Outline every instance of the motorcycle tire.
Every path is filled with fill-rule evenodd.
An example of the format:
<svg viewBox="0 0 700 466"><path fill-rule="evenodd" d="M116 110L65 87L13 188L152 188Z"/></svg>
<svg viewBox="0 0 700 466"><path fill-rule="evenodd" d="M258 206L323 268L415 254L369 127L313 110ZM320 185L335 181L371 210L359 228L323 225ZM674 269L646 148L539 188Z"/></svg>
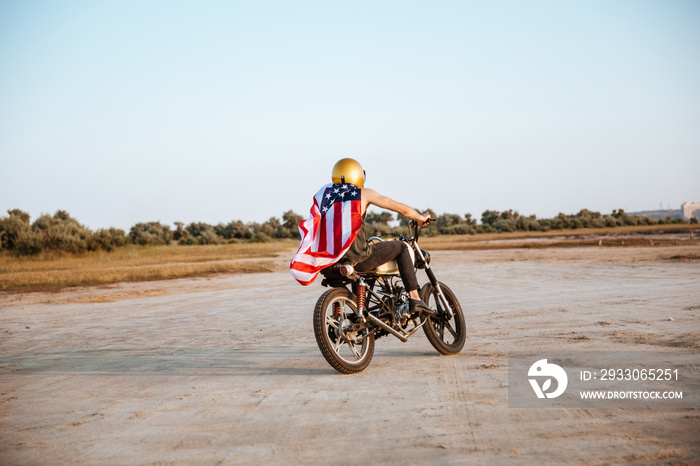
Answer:
<svg viewBox="0 0 700 466"><path fill-rule="evenodd" d="M449 287L443 283L439 283L441 289L453 313L453 317L448 320L443 305L438 298L437 292L431 284L426 284L421 291L421 299L432 309L437 309L441 317L425 317L428 321L423 326L424 331L428 340L437 351L445 355L455 354L460 352L464 345L466 340L466 325L463 311L456 297Z"/></svg>
<svg viewBox="0 0 700 466"><path fill-rule="evenodd" d="M319 297L315 307L313 320L315 337L322 354L328 363L339 372L345 374L357 373L365 369L372 360L374 349L374 333L368 329L353 331L349 328L359 322L354 294L344 287L338 287L329 290Z"/></svg>

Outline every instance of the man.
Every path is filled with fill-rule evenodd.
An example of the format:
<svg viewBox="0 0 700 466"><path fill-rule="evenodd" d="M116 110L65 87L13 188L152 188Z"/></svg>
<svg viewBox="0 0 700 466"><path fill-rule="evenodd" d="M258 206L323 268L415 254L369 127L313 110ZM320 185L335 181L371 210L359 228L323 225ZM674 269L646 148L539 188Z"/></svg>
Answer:
<svg viewBox="0 0 700 466"><path fill-rule="evenodd" d="M396 201L364 186L366 175L359 162L350 158L343 158L336 163L332 171L332 184L324 185L315 196L310 217L303 221L299 226L302 237L301 245L290 266L290 272L300 283L307 285L313 281L320 270L337 262L351 265L359 272L369 271L389 261L396 260L404 286L409 295L409 307L412 312L417 307L426 307L418 293L418 285L411 256L407 245L400 241L387 241L368 244L363 226L367 208L372 205L399 213L423 226L430 222L430 216L422 215L410 206Z"/></svg>

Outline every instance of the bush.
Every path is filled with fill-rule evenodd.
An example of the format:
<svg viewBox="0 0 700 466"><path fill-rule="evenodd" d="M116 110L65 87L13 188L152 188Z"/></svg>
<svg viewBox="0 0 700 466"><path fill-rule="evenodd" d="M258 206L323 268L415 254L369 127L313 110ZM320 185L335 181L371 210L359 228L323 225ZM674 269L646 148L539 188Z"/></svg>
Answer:
<svg viewBox="0 0 700 466"><path fill-rule="evenodd" d="M29 225L29 215L19 210L8 211L9 217L0 219L0 243L4 249L9 249L18 255L34 255L44 252L57 252L80 253L101 249L109 251L126 244L126 237L123 230L112 228L94 233L69 215L66 211L59 210L53 216L46 214L41 215L33 224Z"/></svg>
<svg viewBox="0 0 700 466"><path fill-rule="evenodd" d="M497 221L500 215L500 212L496 211L487 210L482 213L481 221L483 226L484 225L491 225L496 221Z"/></svg>
<svg viewBox="0 0 700 466"><path fill-rule="evenodd" d="M503 212L487 210L482 213L482 225L490 227L489 231L510 232L517 230L519 225L524 225L520 222L521 216L517 211L509 210ZM484 226L481 231L485 231L487 230Z"/></svg>
<svg viewBox="0 0 700 466"><path fill-rule="evenodd" d="M254 235L251 239L252 242L257 243L265 243L269 242L273 239L265 233L261 232L259 232Z"/></svg>
<svg viewBox="0 0 700 466"><path fill-rule="evenodd" d="M225 242L225 240L217 235L212 228L211 230L207 230L202 232L197 238L200 245L215 244L221 244Z"/></svg>
<svg viewBox="0 0 700 466"><path fill-rule="evenodd" d="M48 251L60 251L74 253L81 253L87 251L93 235L92 231L82 225L65 211L59 210L52 216L45 214L39 217L32 225L32 232L38 235L43 244L43 250ZM24 251L37 249L27 246L39 241L30 234L24 242L21 249Z"/></svg>
<svg viewBox="0 0 700 466"><path fill-rule="evenodd" d="M498 231L503 232L511 232L515 231L516 227L516 222L512 220L500 220L495 223L494 226Z"/></svg>
<svg viewBox="0 0 700 466"><path fill-rule="evenodd" d="M189 236L189 232L184 228L184 224L181 222L176 221L174 223L176 227L176 229L173 233L173 239L176 241L181 242L181 240Z"/></svg>
<svg viewBox="0 0 700 466"><path fill-rule="evenodd" d="M497 231L489 224L482 224L477 226L477 233L493 233Z"/></svg>
<svg viewBox="0 0 700 466"><path fill-rule="evenodd" d="M521 231L538 231L542 228L539 222L533 214L532 216L528 217L520 216L516 222L515 229Z"/></svg>
<svg viewBox="0 0 700 466"><path fill-rule="evenodd" d="M440 234L460 234L457 232L462 230L458 228L461 224L468 226L464 221L461 216L454 214L443 214L436 219L437 228Z"/></svg>
<svg viewBox="0 0 700 466"><path fill-rule="evenodd" d="M446 227L440 228L440 234L446 234L450 235L457 234L455 235L472 234L476 234L476 228L465 223L460 223L462 224L453 225Z"/></svg>
<svg viewBox="0 0 700 466"><path fill-rule="evenodd" d="M64 211L59 210L53 216L44 214L31 224L29 214L18 209L8 210L8 216L0 218L0 250L9 250L21 255L32 255L47 251L61 251L75 253L98 250L111 251L128 243L140 245L168 245L174 238L180 245L198 245L232 243L241 241L268 242L275 238L299 238L298 225L304 218L290 210L283 214L281 220L273 217L261 224L253 222L246 224L239 220L214 226L200 222L193 222L186 226L181 222L175 222L175 232L159 222L138 223L131 228L128 235L116 228L101 229L94 233ZM661 219L630 215L620 208L607 215L583 209L574 215L559 214L552 219L537 219L535 215L521 216L517 211L509 210L503 212L488 210L483 212L480 225L470 214L461 215L446 213L438 216L428 208L425 212L437 221L422 229L422 235L429 236L524 231L545 231L565 229L616 227L627 225L641 225L698 224L698 219L693 217L689 222L681 218L672 219L668 217ZM368 236L407 235L409 219L398 215L398 226L391 227L389 223L395 220L393 214L386 212L369 212L364 220Z"/></svg>
<svg viewBox="0 0 700 466"><path fill-rule="evenodd" d="M521 216L516 212L510 210L502 212L487 210L482 215L482 223L476 232L507 231L544 231L568 229L616 227L628 225L645 225L668 224L678 222L668 218L659 220L649 217L629 215L622 209L615 210L609 215L604 216L597 212L583 209L574 215L568 215L561 213L550 219L538 219L533 215L526 217Z"/></svg>
<svg viewBox="0 0 700 466"><path fill-rule="evenodd" d="M18 209L14 209L12 210L8 210L8 217L0 218L0 249L14 250L16 248L19 237L30 232L30 215Z"/></svg>
<svg viewBox="0 0 700 466"><path fill-rule="evenodd" d="M129 241L133 244L142 245L169 245L173 237L173 235L169 226L160 224L160 222L149 222L147 223L138 223L131 228L128 237Z"/></svg>
<svg viewBox="0 0 700 466"><path fill-rule="evenodd" d="M220 236L225 239L229 240L233 238L238 239L242 239L249 238L253 235L250 231L249 227L239 220L233 221L226 224L219 224L213 228L218 236Z"/></svg>
<svg viewBox="0 0 700 466"><path fill-rule="evenodd" d="M301 215L297 214L290 210L283 214L282 219L282 235L279 237L287 238L291 238L300 239L301 237L298 226L304 219Z"/></svg>
<svg viewBox="0 0 700 466"><path fill-rule="evenodd" d="M365 222L382 224L388 226L390 222L394 221L394 216L391 212L383 211L379 213L373 212L367 212L365 219Z"/></svg>
<svg viewBox="0 0 700 466"><path fill-rule="evenodd" d="M373 222L367 222L365 221L364 225L367 237L378 236L384 236L392 234L392 229L389 225L385 223Z"/></svg>
<svg viewBox="0 0 700 466"><path fill-rule="evenodd" d="M623 225L622 221L618 218L617 218L610 216L606 216L605 219L605 227L609 227L609 228L621 226Z"/></svg>
<svg viewBox="0 0 700 466"><path fill-rule="evenodd" d="M401 225L391 228L390 234L394 236L406 236L409 234L409 230L408 226L401 226Z"/></svg>
<svg viewBox="0 0 700 466"><path fill-rule="evenodd" d="M38 233L31 230L28 230L21 235L17 240L13 252L18 255L35 255L45 251L45 246L44 239L41 234Z"/></svg>
<svg viewBox="0 0 700 466"><path fill-rule="evenodd" d="M188 235L189 236L183 236L178 242L179 245L198 245L199 243L198 239Z"/></svg>
<svg viewBox="0 0 700 466"><path fill-rule="evenodd" d="M108 230L102 229L93 234L91 239L88 243L88 250L96 250L101 249L110 252L116 248L124 246L127 244L127 240L124 230L113 228L106 229Z"/></svg>
<svg viewBox="0 0 700 466"><path fill-rule="evenodd" d="M270 238L276 237L278 231L281 227L281 223L278 218L271 217L269 220L261 225L260 226L257 232L264 234Z"/></svg>
<svg viewBox="0 0 700 466"><path fill-rule="evenodd" d="M204 245L209 244L220 244L224 242L224 238L219 236L213 226L205 223L198 222L194 222L189 224L181 235L186 241L181 240L178 244L185 244L189 245L196 244Z"/></svg>

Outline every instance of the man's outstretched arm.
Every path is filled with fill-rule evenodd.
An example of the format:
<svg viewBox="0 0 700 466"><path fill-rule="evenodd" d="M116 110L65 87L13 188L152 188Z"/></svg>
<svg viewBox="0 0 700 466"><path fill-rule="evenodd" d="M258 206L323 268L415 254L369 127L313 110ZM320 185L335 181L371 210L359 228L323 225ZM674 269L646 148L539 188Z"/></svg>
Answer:
<svg viewBox="0 0 700 466"><path fill-rule="evenodd" d="M371 189L363 188L362 191L362 213L364 213L369 205L373 205L398 213L423 225L427 222L430 217L426 215L421 214L411 207L405 204L396 201L388 197L382 195Z"/></svg>

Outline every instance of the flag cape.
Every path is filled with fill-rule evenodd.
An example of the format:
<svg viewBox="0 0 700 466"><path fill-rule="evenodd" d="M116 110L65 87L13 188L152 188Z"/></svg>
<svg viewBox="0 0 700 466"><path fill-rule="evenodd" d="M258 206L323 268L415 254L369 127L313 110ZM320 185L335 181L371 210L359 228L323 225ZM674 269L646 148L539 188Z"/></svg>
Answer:
<svg viewBox="0 0 700 466"><path fill-rule="evenodd" d="M362 225L361 202L361 190L353 184L348 183L340 184L331 183L323 186L314 197L309 217L299 224L299 229L301 236L301 243L297 252L290 262L290 273L301 285L308 285L314 281L320 270L337 262L350 247L357 235Z"/></svg>

